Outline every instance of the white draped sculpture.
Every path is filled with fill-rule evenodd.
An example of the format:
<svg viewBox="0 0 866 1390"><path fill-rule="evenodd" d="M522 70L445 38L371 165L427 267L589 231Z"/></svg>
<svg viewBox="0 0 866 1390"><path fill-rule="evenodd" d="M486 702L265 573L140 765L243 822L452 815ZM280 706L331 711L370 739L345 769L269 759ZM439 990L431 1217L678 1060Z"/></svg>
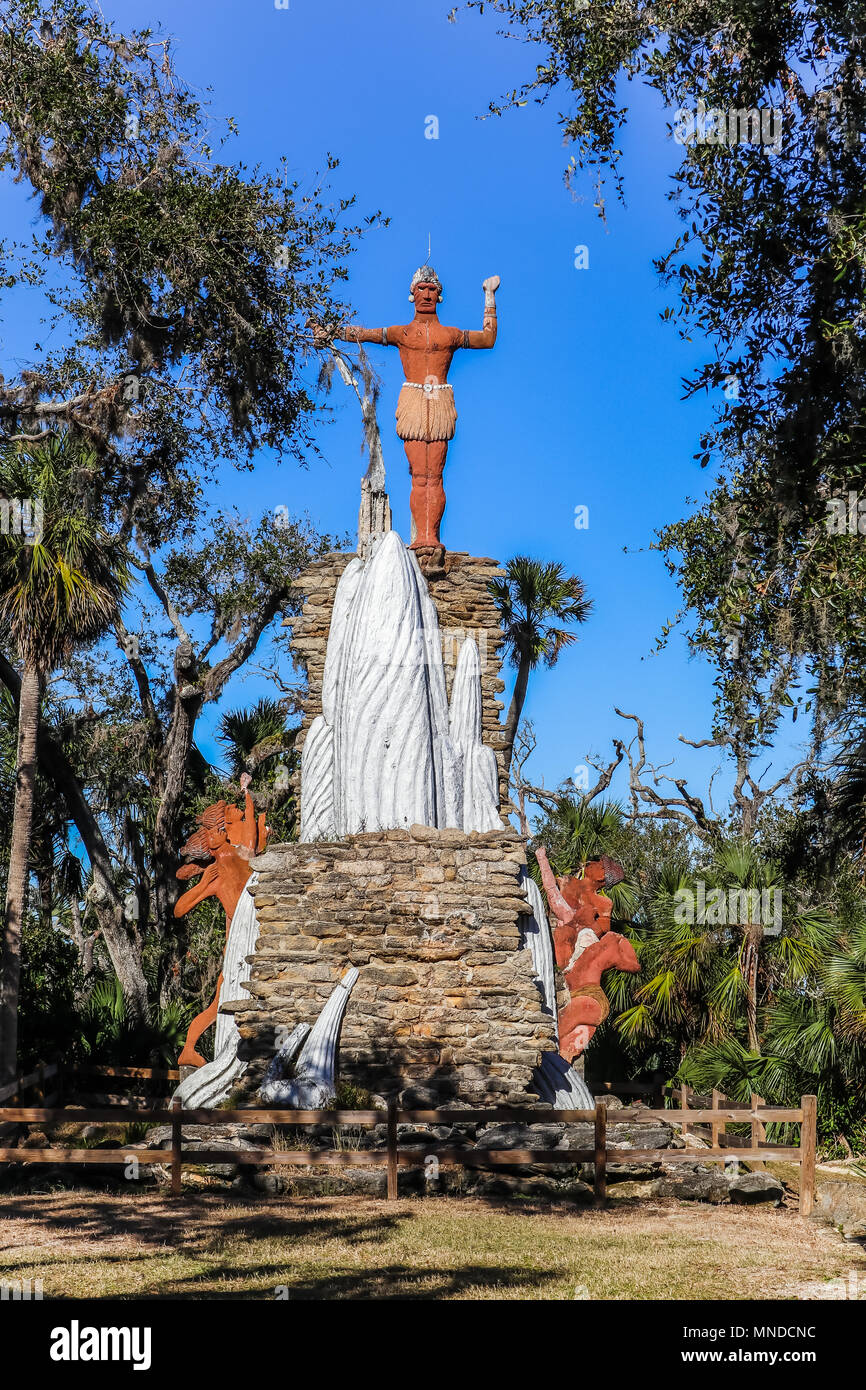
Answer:
<svg viewBox="0 0 866 1390"><path fill-rule="evenodd" d="M336 1095L337 1048L342 1021L349 996L359 974L358 968L350 967L335 987L312 1029L306 1024L298 1025L278 1050L269 1066L258 1096L264 1105L287 1106L302 1109L320 1109L328 1106ZM286 1067L293 1059L302 1042L303 1046L291 1079L283 1079Z"/></svg>
<svg viewBox="0 0 866 1390"><path fill-rule="evenodd" d="M494 753L482 744L480 666L476 644L468 638L461 647L449 710L437 613L416 559L393 530L384 535L370 560L353 559L343 573L336 592L323 679L322 712L312 724L303 748L301 792L301 840L332 839L355 833L421 825L470 831L499 829L498 775Z"/></svg>

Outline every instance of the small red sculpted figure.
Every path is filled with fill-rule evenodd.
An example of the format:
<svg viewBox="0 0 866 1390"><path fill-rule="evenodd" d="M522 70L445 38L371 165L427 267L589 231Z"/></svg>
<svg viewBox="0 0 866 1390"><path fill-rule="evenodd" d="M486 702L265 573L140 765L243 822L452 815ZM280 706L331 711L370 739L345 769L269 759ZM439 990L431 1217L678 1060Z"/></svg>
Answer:
<svg viewBox="0 0 866 1390"><path fill-rule="evenodd" d="M482 330L465 330L440 324L436 305L443 299L442 285L434 269L427 264L417 270L412 279L409 297L415 308L415 316L409 324L373 329L345 325L336 336L343 341L397 346L406 378L400 393L396 415L398 437L403 440L412 479L410 507L415 526L414 549L441 548L439 529L445 506L443 479L448 443L454 435L457 416L451 385L446 381L454 353L461 348L482 349L494 347L497 335L495 294L501 278L493 275L484 281L485 302ZM321 330L315 329L317 341L322 341Z"/></svg>
<svg viewBox="0 0 866 1390"><path fill-rule="evenodd" d="M583 878L572 875L555 878L543 847L538 847L536 856L550 907L556 919L553 936L556 964L563 972L571 997L569 1004L559 1012L560 1053L569 1064L585 1049L596 1029L608 1016L609 1004L600 983L602 973L611 967L635 974L641 970L633 948L627 938L610 930L612 901L597 890L623 881L622 867L606 856L586 864Z"/></svg>
<svg viewBox="0 0 866 1390"><path fill-rule="evenodd" d="M218 897L226 913L226 940L236 907L251 873L249 860L264 849L268 834L264 812L257 817L248 788L251 778L245 772L240 778L245 800L244 812L222 801L213 804L197 817L200 827L183 846L181 854L190 859L210 858L213 862L204 867L196 862L185 863L177 871L177 879L185 880L201 876L199 882L180 896L174 908L175 917L181 917L210 895ZM196 1043L207 1028L216 1021L223 976L220 972L214 998L209 1006L191 1021L178 1066L205 1066L205 1058L195 1050Z"/></svg>

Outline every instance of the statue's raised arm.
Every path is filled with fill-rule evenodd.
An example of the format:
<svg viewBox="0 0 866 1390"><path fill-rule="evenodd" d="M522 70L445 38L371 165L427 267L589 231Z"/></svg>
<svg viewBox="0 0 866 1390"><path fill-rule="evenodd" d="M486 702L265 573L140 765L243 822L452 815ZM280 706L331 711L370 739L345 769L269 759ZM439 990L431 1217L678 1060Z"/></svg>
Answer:
<svg viewBox="0 0 866 1390"><path fill-rule="evenodd" d="M484 280L482 287L484 291L484 307L483 326L481 330L468 330L463 335L462 346L474 349L488 349L494 346L497 336L497 314L495 296L501 282L497 274Z"/></svg>

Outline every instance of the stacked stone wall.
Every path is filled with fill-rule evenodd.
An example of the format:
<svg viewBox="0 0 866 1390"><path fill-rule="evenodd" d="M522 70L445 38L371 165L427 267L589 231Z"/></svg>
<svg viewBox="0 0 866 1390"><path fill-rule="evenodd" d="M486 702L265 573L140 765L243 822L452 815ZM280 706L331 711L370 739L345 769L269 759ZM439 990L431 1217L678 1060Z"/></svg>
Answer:
<svg viewBox="0 0 866 1390"><path fill-rule="evenodd" d="M361 970L342 1023L339 1077L387 1098L420 1088L441 1104L455 1098L472 1104L525 1103L535 1097L532 1074L544 1051L556 1049L554 1020L544 1010L529 950L522 947L521 920L530 910L519 883L525 859L522 841L512 830L467 834L419 828L359 834L338 841L276 845L252 862L259 878L254 890L261 937L249 971L252 1002L232 1004L247 1055L260 1063L250 1068L250 1085L273 1052L276 1028L314 1023L332 989L350 965Z"/></svg>

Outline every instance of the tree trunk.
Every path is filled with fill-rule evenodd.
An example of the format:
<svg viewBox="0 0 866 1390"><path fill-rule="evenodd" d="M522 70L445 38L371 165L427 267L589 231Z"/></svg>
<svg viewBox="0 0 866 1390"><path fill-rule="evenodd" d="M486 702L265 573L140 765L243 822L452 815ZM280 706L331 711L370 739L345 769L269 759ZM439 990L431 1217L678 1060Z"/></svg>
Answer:
<svg viewBox="0 0 866 1390"><path fill-rule="evenodd" d="M180 971L180 950L173 910L179 894L177 877L180 821L186 779L194 738L195 724L203 702L203 693L189 682L196 669L191 650L181 643L175 657L175 707L166 743L165 762L165 787L156 819L151 860L155 925L163 946L160 954L159 1003L164 1006L176 995L175 980Z"/></svg>
<svg viewBox="0 0 866 1390"><path fill-rule="evenodd" d="M746 1011L749 1050L756 1053L760 1051L757 1021L758 1014L757 993L757 978L760 946L763 936L763 929L761 924L748 923L746 927L746 945L744 955L744 972L747 992Z"/></svg>
<svg viewBox="0 0 866 1390"><path fill-rule="evenodd" d="M21 963L21 939L27 892L37 764L37 748L42 682L36 670L27 668L22 678L18 717L18 737L15 794L6 901L2 961L0 976L0 1084L5 1084L14 1078L17 1068L18 1038L18 1013Z"/></svg>
<svg viewBox="0 0 866 1390"><path fill-rule="evenodd" d="M94 954L96 945L102 933L98 930L89 936L85 936L81 912L77 899L73 896L70 903L71 931L78 955L83 984L76 990L76 1001L79 1005L83 1003L89 993L90 981L95 969Z"/></svg>
<svg viewBox="0 0 866 1390"><path fill-rule="evenodd" d="M510 766L512 758L514 745L526 697L530 667L528 659L522 658L520 662L514 689L504 726L506 734L506 744L504 750L504 757L506 773L510 772Z"/></svg>
<svg viewBox="0 0 866 1390"><path fill-rule="evenodd" d="M43 862L37 874L39 889L39 896L40 914L43 924L50 927L53 919L53 874L51 864Z"/></svg>

